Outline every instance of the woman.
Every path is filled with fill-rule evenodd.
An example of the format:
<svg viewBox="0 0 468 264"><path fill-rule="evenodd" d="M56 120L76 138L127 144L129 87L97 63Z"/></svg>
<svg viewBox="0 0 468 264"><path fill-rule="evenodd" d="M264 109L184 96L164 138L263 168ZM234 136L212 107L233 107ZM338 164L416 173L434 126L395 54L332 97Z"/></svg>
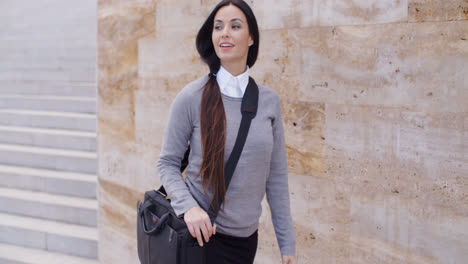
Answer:
<svg viewBox="0 0 468 264"><path fill-rule="evenodd" d="M249 68L253 66L257 58L259 43L259 32L255 17L249 6L243 0L223 0L213 10L201 28L197 36L196 45L202 59L210 68L211 73L187 85L177 96L172 105L158 165L161 181L171 199L171 204L178 216L183 217L192 236L197 239L200 246L206 245L207 263L253 263L257 248L258 236L257 231L262 210L261 202L266 193L270 205L273 222L282 257L282 262L292 264L297 262L295 255L295 238L290 211L285 146L279 98L274 91L258 84L259 94L258 111L252 122L243 150L227 190L224 189L224 165L232 151L241 119L240 105L249 79ZM189 141L191 146L188 166L185 171L186 176L185 181L179 169ZM220 208L213 226L207 213L211 201L219 201L221 206L215 204L213 208Z"/></svg>

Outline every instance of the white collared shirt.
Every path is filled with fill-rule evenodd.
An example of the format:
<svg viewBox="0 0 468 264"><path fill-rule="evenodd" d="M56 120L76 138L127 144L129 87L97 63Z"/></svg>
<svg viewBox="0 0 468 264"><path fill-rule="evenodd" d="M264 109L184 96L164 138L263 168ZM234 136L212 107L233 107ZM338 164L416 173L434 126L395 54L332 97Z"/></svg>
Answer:
<svg viewBox="0 0 468 264"><path fill-rule="evenodd" d="M221 66L216 75L217 82L220 88L221 93L228 96L236 98L242 98L244 94L249 81L249 67L247 66L245 72L237 76L234 76L225 69L225 68Z"/></svg>

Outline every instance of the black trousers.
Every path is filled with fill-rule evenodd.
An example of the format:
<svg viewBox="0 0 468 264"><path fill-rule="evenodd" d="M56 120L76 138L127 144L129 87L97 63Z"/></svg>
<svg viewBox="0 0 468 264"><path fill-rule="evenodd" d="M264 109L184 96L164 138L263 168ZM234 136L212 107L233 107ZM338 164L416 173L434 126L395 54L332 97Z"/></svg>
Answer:
<svg viewBox="0 0 468 264"><path fill-rule="evenodd" d="M258 241L258 230L248 237L236 237L218 233L210 238L209 242L205 244L206 264L253 264L257 249Z"/></svg>

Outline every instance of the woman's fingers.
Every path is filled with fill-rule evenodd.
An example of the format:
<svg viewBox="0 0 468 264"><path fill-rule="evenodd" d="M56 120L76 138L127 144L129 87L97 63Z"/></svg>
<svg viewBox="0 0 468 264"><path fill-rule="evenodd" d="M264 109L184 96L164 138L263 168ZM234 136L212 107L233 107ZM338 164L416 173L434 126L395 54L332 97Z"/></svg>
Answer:
<svg viewBox="0 0 468 264"><path fill-rule="evenodd" d="M196 237L199 245L200 245L201 248L203 245L203 241L201 233L199 228L195 228Z"/></svg>
<svg viewBox="0 0 468 264"><path fill-rule="evenodd" d="M214 224L212 225L211 221L208 216L208 218L205 221L205 225L208 232L208 238L212 237L211 236L216 234L216 224ZM208 240L205 241L208 242Z"/></svg>
<svg viewBox="0 0 468 264"><path fill-rule="evenodd" d="M207 225L202 225L199 227L194 226L190 225L188 228L191 235L195 238L197 238L198 243L202 248L203 244L203 240L208 243L211 236L212 235L214 235L213 230L215 229L212 229L210 233L209 229L205 226Z"/></svg>
<svg viewBox="0 0 468 264"><path fill-rule="evenodd" d="M297 257L295 256L291 256L286 255L282 256L282 263L285 264L297 264Z"/></svg>
<svg viewBox="0 0 468 264"><path fill-rule="evenodd" d="M205 223L201 225L201 229L203 236L205 240L204 241L208 242L211 235L210 234L210 233L207 228Z"/></svg>
<svg viewBox="0 0 468 264"><path fill-rule="evenodd" d="M193 237L197 239L198 243L202 248L203 244L203 238L207 243L211 236L215 234L216 225L212 226L211 221L208 215L204 210L199 207L193 207L185 213L184 219L187 225L189 232Z"/></svg>
<svg viewBox="0 0 468 264"><path fill-rule="evenodd" d="M192 225L187 225L188 230L189 232L192 236L192 237L196 238L196 232L195 234L194 229Z"/></svg>

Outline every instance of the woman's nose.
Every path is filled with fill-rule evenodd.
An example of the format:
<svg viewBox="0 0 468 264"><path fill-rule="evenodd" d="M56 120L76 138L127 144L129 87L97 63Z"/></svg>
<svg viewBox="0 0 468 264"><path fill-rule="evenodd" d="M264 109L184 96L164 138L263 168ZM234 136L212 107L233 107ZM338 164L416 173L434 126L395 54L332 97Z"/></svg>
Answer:
<svg viewBox="0 0 468 264"><path fill-rule="evenodd" d="M229 31L228 27L224 27L222 34L222 37L228 37L229 35Z"/></svg>

